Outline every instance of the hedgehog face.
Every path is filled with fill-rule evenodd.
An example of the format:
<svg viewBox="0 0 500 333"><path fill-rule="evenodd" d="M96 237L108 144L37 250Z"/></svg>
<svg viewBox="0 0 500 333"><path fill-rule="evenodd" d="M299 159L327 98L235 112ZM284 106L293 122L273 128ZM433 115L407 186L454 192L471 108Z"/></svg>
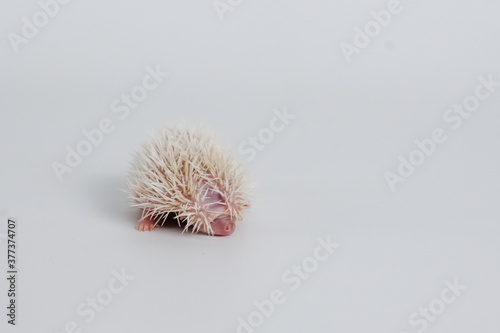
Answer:
<svg viewBox="0 0 500 333"><path fill-rule="evenodd" d="M210 232L205 224L201 225L200 231L207 234L212 234L216 236L227 236L233 233L235 229L235 222L231 217L224 204L218 203L222 201L222 199L218 193L212 192L205 200L205 204L209 203L208 204L208 221L213 232ZM219 202L212 202L216 200Z"/></svg>
<svg viewBox="0 0 500 333"><path fill-rule="evenodd" d="M211 227L214 235L217 236L227 236L233 233L235 229L235 222L230 219L229 213L225 212L221 214L211 222ZM206 234L206 229L205 232Z"/></svg>
<svg viewBox="0 0 500 333"><path fill-rule="evenodd" d="M200 225L200 231L207 234L212 234L216 236L227 236L233 233L235 229L235 221L231 217L230 213L226 210L226 206L222 197L218 192L209 187L205 183L202 187L202 201L207 213L207 219L206 221L210 223L210 228L204 224Z"/></svg>

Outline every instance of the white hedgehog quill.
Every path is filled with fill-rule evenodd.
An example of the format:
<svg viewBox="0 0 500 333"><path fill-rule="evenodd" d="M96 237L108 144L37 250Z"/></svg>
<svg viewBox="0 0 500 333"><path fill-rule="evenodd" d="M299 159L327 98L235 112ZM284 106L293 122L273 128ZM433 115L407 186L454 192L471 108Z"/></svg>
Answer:
<svg viewBox="0 0 500 333"><path fill-rule="evenodd" d="M242 219L242 214L249 205L250 186L246 170L233 153L218 137L206 129L194 126L190 127L178 125L173 127L167 127L155 134L136 155L129 173L128 184L131 205L143 209L142 215L138 225L138 231L150 231L170 214L174 214L179 223L185 223L185 231L192 226L193 233L200 231L208 234L222 236L229 235L235 230L235 222Z"/></svg>

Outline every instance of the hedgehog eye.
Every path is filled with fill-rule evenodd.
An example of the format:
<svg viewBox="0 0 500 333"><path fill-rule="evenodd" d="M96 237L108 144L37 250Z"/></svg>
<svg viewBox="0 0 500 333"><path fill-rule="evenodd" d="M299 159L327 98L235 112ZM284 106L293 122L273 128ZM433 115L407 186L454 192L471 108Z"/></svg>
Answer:
<svg viewBox="0 0 500 333"><path fill-rule="evenodd" d="M215 223L219 224L220 223L224 223L228 224L233 222L230 217L229 214L225 213L222 213L213 220L212 223Z"/></svg>

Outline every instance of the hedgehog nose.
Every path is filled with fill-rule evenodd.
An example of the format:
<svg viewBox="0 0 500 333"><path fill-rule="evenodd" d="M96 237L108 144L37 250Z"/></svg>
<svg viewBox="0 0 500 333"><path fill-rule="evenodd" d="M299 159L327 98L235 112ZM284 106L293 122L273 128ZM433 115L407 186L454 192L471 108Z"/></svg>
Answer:
<svg viewBox="0 0 500 333"><path fill-rule="evenodd" d="M233 233L235 229L235 223L228 218L227 219L223 217L220 217L215 219L212 223L212 228L215 235L220 236L227 236Z"/></svg>
<svg viewBox="0 0 500 333"><path fill-rule="evenodd" d="M223 231L224 229L224 235L229 235L233 233L235 229L235 224L233 223L229 223L225 225Z"/></svg>

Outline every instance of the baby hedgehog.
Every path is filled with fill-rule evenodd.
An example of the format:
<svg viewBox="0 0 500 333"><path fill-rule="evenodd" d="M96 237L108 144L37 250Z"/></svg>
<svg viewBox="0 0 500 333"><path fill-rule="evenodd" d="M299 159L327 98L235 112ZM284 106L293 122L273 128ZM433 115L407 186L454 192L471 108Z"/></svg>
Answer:
<svg viewBox="0 0 500 333"><path fill-rule="evenodd" d="M129 172L128 185L131 205L143 209L138 225L138 231L152 230L160 222L164 223L168 215L172 213L179 223L185 223L184 232L192 226L192 232L201 232L211 235L223 236L230 235L235 230L235 222L242 219L242 215L249 205L250 186L246 168L241 164L233 153L216 135L203 127L178 125L173 127L167 127L158 132L135 155L135 159Z"/></svg>

